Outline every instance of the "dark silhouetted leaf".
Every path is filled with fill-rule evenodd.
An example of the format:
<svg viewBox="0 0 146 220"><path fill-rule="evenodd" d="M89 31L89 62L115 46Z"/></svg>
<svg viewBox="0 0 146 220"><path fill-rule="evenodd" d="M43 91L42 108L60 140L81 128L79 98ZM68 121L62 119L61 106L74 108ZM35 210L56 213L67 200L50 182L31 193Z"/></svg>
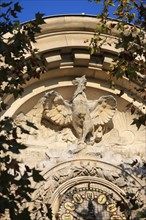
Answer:
<svg viewBox="0 0 146 220"><path fill-rule="evenodd" d="M40 171L39 171L34 168L33 167L32 174L33 179L35 182L39 182L45 180L41 174L40 175Z"/></svg>
<svg viewBox="0 0 146 220"><path fill-rule="evenodd" d="M35 18L37 23L40 24L41 24L45 23L43 18L44 14L43 13L39 13L39 12L35 14Z"/></svg>
<svg viewBox="0 0 146 220"><path fill-rule="evenodd" d="M37 130L39 129L34 125L35 124L27 120L26 121L27 126L31 127Z"/></svg>

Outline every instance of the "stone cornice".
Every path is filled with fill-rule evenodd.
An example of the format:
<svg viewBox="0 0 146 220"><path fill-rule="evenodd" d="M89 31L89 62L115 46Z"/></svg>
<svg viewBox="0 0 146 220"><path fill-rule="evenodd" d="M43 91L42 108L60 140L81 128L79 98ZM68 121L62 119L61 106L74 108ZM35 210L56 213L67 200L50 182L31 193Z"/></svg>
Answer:
<svg viewBox="0 0 146 220"><path fill-rule="evenodd" d="M18 108L22 106L25 101L29 100L32 95L37 95L35 90L36 86L39 90L41 94L52 86L56 86L56 81L55 83L52 81L56 80L63 83L64 87L64 81L66 85L65 76L69 82L76 76L81 76L85 74L87 78L92 80L96 80L96 84L98 83L104 86L101 88L104 89L109 88L108 79L109 81L109 75L107 74L110 64L116 55L117 57L118 51L115 47L115 43L117 39L118 34L116 29L112 29L112 35L106 35L110 44L106 44L102 46L101 53L97 55L91 55L89 51L89 44L92 37L96 28L97 28L99 19L93 16L79 15L63 15L59 16L51 17L45 19L46 24L41 25L42 31L37 37L37 41L33 46L38 49L42 59L42 65L44 65L46 70L44 74L42 74L40 79L32 79L24 85L25 91L22 98L20 98L14 102L11 96L6 98L6 103L12 104L13 102L14 107L10 106L13 110L13 111L9 109L7 112L13 112L13 115L16 111L16 105ZM118 80L113 78L116 86L116 90L110 89L111 93L120 94L120 90L124 90L125 94L121 97L129 102L132 102L132 98L136 98L135 104L138 108L141 104L141 98L136 89L140 89L140 85L138 81L134 82L129 82L128 78L123 78ZM29 91L33 92L29 94L29 98L27 100L26 98ZM104 33L101 37L105 37ZM44 88L41 86L45 84ZM116 21L110 21L111 22L118 22ZM48 86L45 86L47 82ZM17 105L15 104L20 103Z"/></svg>

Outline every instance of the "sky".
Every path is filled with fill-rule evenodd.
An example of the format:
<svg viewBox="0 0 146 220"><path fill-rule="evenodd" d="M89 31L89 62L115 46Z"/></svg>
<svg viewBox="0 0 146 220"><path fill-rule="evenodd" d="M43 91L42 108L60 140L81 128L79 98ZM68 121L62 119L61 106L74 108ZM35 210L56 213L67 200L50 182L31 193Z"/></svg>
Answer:
<svg viewBox="0 0 146 220"><path fill-rule="evenodd" d="M6 3L11 1L14 3L19 2L19 3L23 9L22 12L17 14L20 21L22 23L32 20L35 18L35 13L39 12L44 14L44 17L60 15L72 14L77 15L85 14L86 15L92 15L96 16L97 14L101 12L101 8L103 7L103 3L97 4L94 1L96 0L0 0L0 3ZM110 13L109 17L114 18L113 11L114 13L115 8L111 7L110 9ZM141 0L137 0L137 3L141 2L139 1Z"/></svg>
<svg viewBox="0 0 146 220"><path fill-rule="evenodd" d="M92 2L87 1L89 0L11 0L14 2L19 2L23 9L21 13L19 14L18 15L18 19L19 17L21 23L34 19L35 12L36 13L38 12L46 14L44 15L46 16L50 16L66 14L80 14L84 13L87 15L95 15L95 17L102 6L102 4L95 4L92 0ZM2 2L6 2L9 0L2 0Z"/></svg>

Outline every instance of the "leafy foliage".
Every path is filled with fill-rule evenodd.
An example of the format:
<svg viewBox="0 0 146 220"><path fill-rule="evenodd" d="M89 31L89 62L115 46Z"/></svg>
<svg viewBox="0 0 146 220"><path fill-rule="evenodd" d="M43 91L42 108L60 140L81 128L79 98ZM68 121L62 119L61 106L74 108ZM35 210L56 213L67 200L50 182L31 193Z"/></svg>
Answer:
<svg viewBox="0 0 146 220"><path fill-rule="evenodd" d="M5 215L11 219L31 219L31 214L28 209L29 202L33 202L31 196L34 191L31 185L31 178L36 183L44 180L39 171L34 168L30 169L27 165L24 165L18 161L17 156L21 151L27 147L21 143L21 132L24 133L24 129L21 129L21 126L17 126L12 118L4 118L6 119L0 121L0 216L2 220Z"/></svg>
<svg viewBox="0 0 146 220"><path fill-rule="evenodd" d="M2 21L0 23L0 27L1 31L0 36L0 60L1 64L0 71L0 95L1 99L0 108L2 110L6 108L6 104L3 101L3 97L8 94L13 94L15 99L22 94L23 90L23 86L26 82L26 81L34 77L40 78L40 73L44 71L41 59L41 57L37 54L37 50L33 48L32 42L35 42L35 34L41 32L40 24L44 23L43 17L42 19L43 14L39 13L36 14L36 19L33 21L22 26L18 20L12 20L12 18L17 19L17 12L21 12L21 7L17 2L13 5L11 1L10 3L4 3L0 5L0 8L6 8L5 13L1 13L0 17Z"/></svg>
<svg viewBox="0 0 146 220"><path fill-rule="evenodd" d="M44 23L43 14L37 13L34 20L24 25L21 25L17 18L17 13L21 12L22 8L18 3L9 2L5 3L1 3L0 6L1 11L0 18L0 94L0 111L2 112L7 106L3 99L7 96L12 94L15 99L23 93L23 86L27 81L33 77L39 78L40 74L44 71L42 65L41 57L37 54L37 50L33 48L32 42L35 42L35 34L40 33L41 29L39 25ZM43 213L43 207L36 208L31 195L34 191L31 185L31 179L35 182L44 181L44 179L36 168L31 169L26 165L22 165L18 159L18 154L27 147L21 142L21 134L24 133L28 134L30 132L19 125L18 126L12 118L7 117L0 121L0 219L25 220L33 219L33 217L30 211L30 206L37 212ZM27 126L37 129L31 122L27 121ZM50 208L48 204L47 207L48 212L50 215Z"/></svg>
<svg viewBox="0 0 146 220"><path fill-rule="evenodd" d="M146 209L142 210L144 211L138 212L137 216L139 219L142 218L146 218Z"/></svg>
<svg viewBox="0 0 146 220"><path fill-rule="evenodd" d="M99 18L98 28L95 33L91 40L90 44L90 48L91 54L97 54L102 53L102 47L105 43L111 46L110 42L108 40L108 35L113 33L113 29L117 31L119 35L119 37L115 43L118 50L118 55L114 58L109 70L109 80L111 80L111 86L114 87L114 83L113 78L115 77L118 79L123 77L127 77L131 81L137 81L141 88L136 90L141 96L144 105L146 101L146 2L142 0L141 1L131 0L92 0L97 4L103 3L102 11L97 15L98 20ZM137 114L138 117L133 120L132 124L136 125L139 130L141 125L146 126L146 112L144 113L138 109L131 103L126 107L129 108L132 114ZM139 210L135 194L127 194L127 196L130 201L132 205L129 209L130 213L135 210ZM141 210L137 212L135 219L145 219L146 215L146 210L141 204ZM113 13L116 20L109 19L110 11L114 11ZM123 95L124 91L121 90L119 96ZM128 219L133 219L131 214Z"/></svg>
<svg viewBox="0 0 146 220"><path fill-rule="evenodd" d="M117 41L116 46L119 52L111 64L109 72L110 80L113 80L113 76L117 78L127 77L131 81L137 80L142 89L137 91L140 95L144 104L146 101L146 92L145 88L146 78L146 2L142 0L141 1L131 0L133 1L127 0L92 0L97 4L102 3L103 5L102 11L97 16L100 20L98 24L98 28L95 33L95 34L91 40L90 45L91 54L94 53L98 54L102 52L102 47L105 43L111 45L110 42L108 42L106 34L112 34L113 29L118 31L119 37ZM139 127L141 124L146 125L146 119L145 121L146 116L139 117L139 122L135 121L133 122ZM114 16L117 20L117 21L109 19L110 11L113 11Z"/></svg>

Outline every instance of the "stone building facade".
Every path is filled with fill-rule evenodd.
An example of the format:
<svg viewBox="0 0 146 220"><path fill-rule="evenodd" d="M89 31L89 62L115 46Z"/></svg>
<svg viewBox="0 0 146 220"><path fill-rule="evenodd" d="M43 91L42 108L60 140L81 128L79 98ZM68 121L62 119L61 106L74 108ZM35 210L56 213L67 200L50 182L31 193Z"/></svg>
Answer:
<svg viewBox="0 0 146 220"><path fill-rule="evenodd" d="M102 47L101 54L95 55L91 55L88 48L90 40L94 33L95 29L99 28L97 18L91 16L81 15L68 15L51 17L45 19L46 23L42 25L42 31L37 37L37 41L33 46L39 49L46 72L42 74L40 79L34 79L29 81L25 87L23 96L14 101L10 96L7 101L11 106L3 115L14 117L17 123L22 125L27 128L26 120L33 122L38 129L30 128L30 134L22 135L22 141L29 147L24 150L20 156L21 162L39 168L46 181L35 185L36 189L34 196L36 202L40 201L45 204L51 203L53 219L71 220L78 219L127 220L129 215L135 217L135 211L130 211L133 207L137 207L140 211L144 206L144 183L145 171L144 171L146 132L145 127L141 126L139 131L135 125L131 125L133 120L136 115L132 115L128 108L131 103L138 108L144 111L145 109L135 88L139 87L138 82L131 82L126 78L118 79L113 79L115 83L115 90L111 89L109 85L109 75L107 74L110 64L119 51L114 47L118 37L118 31L114 28L111 35L107 35L103 34L102 38L106 37L109 44L105 43ZM124 90L124 94L120 97L121 90Z"/></svg>

